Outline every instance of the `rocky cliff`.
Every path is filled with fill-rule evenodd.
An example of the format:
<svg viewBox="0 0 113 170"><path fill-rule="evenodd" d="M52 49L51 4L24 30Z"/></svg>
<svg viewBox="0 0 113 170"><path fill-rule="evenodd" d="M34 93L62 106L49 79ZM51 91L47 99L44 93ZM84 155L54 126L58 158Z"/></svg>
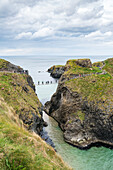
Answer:
<svg viewBox="0 0 113 170"><path fill-rule="evenodd" d="M45 104L45 109L46 113L56 119L64 133L64 137L65 141L80 148L87 148L93 145L98 143L100 144L104 144L113 146L113 76L109 73L105 72L105 70L110 70L112 73L111 69L108 69L109 64L111 64L111 60L113 63L113 59L104 61L105 65L101 70L99 66L92 65L91 61L87 60L69 60L66 64L66 70L60 79L58 87L56 93L52 96L51 100Z"/></svg>
<svg viewBox="0 0 113 170"><path fill-rule="evenodd" d="M47 72L52 73L50 75L54 78L60 78L62 74L63 74L65 70L65 66L59 65L55 65L57 66L53 66L47 70L49 71Z"/></svg>
<svg viewBox="0 0 113 170"><path fill-rule="evenodd" d="M42 105L39 100L35 93L35 86L32 78L29 74L28 76L28 71L24 71L21 67L14 65L7 61L2 59L0 59L0 94L3 99L4 97L5 102L12 107L15 111L15 112L23 122L25 127L30 130L34 128L35 127L34 131L36 131L39 135L42 130L45 123L43 120L41 110Z"/></svg>

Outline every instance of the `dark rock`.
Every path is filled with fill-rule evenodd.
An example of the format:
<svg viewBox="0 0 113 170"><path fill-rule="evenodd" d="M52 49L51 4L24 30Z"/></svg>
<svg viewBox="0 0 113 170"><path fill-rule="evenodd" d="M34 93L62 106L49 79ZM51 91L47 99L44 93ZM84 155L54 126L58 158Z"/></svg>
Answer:
<svg viewBox="0 0 113 170"><path fill-rule="evenodd" d="M41 117L40 119L39 116L34 114L35 113L32 113L33 117L33 122L32 127L33 131L40 135L43 130L44 121Z"/></svg>
<svg viewBox="0 0 113 170"><path fill-rule="evenodd" d="M40 135L43 140L45 140L46 144L47 143L55 149L55 147L54 143L53 142L48 135L48 134L45 129L45 127L42 132L41 131ZM55 150L55 151L56 151L57 150Z"/></svg>
<svg viewBox="0 0 113 170"><path fill-rule="evenodd" d="M29 74L28 70L24 70L24 72L26 75L30 75Z"/></svg>
<svg viewBox="0 0 113 170"><path fill-rule="evenodd" d="M48 72L52 74L49 74L54 78L60 78L62 74L63 74L65 70L65 66L54 66L50 68L49 67Z"/></svg>
<svg viewBox="0 0 113 170"><path fill-rule="evenodd" d="M48 123L44 121L43 124L44 127L47 127L48 125Z"/></svg>
<svg viewBox="0 0 113 170"><path fill-rule="evenodd" d="M19 66L13 64L9 62L4 60L4 64L3 67L0 68L0 71L5 71L17 73L23 73L24 72L23 68L22 68Z"/></svg>
<svg viewBox="0 0 113 170"><path fill-rule="evenodd" d="M35 93L35 86L32 78L29 74L27 77L27 81L29 85L34 91Z"/></svg>
<svg viewBox="0 0 113 170"><path fill-rule="evenodd" d="M26 92L27 94L29 90L26 86L25 86L21 88Z"/></svg>

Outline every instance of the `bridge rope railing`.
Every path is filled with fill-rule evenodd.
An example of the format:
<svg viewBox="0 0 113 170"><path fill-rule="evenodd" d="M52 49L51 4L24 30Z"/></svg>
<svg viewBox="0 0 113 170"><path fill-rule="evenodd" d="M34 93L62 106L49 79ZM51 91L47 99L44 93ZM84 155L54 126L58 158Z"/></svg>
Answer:
<svg viewBox="0 0 113 170"><path fill-rule="evenodd" d="M82 77L90 76L93 75L97 75L95 74L100 75L104 75L108 73L105 71L101 72L99 72L88 74L79 74L75 76L74 74L72 77L68 78L69 79L68 80L75 79ZM58 79L53 81L52 80L48 81L38 81L38 84L36 85L47 85L54 84L58 84L59 80ZM63 81L67 81L67 78L66 80ZM61 79L61 81L62 81L62 80Z"/></svg>
<svg viewBox="0 0 113 170"><path fill-rule="evenodd" d="M39 85L37 86L42 85L47 85L54 84L58 84L58 80L53 81L51 80L49 81L37 81L39 82L35 85Z"/></svg>

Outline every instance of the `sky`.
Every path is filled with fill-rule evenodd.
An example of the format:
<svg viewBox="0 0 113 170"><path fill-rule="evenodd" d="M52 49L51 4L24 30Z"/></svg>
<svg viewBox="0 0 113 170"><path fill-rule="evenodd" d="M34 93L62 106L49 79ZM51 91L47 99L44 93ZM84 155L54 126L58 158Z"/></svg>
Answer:
<svg viewBox="0 0 113 170"><path fill-rule="evenodd" d="M113 55L113 0L0 0L0 55L61 55Z"/></svg>

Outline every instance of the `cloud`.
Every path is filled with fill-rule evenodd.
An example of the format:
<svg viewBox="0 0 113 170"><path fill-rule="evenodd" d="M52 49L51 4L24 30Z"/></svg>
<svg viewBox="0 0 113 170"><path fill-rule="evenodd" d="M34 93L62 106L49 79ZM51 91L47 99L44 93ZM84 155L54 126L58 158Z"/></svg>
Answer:
<svg viewBox="0 0 113 170"><path fill-rule="evenodd" d="M23 32L19 34L14 38L16 39L20 39L24 38L28 39L32 37L32 33L30 32Z"/></svg>
<svg viewBox="0 0 113 170"><path fill-rule="evenodd" d="M32 38L36 38L43 37L52 36L54 33L53 29L48 27L49 28L43 28L36 32L32 35Z"/></svg>
<svg viewBox="0 0 113 170"><path fill-rule="evenodd" d="M6 12L7 16L4 25L6 25L6 28L12 32L16 34L20 34L23 32L32 32L32 34L35 32L39 32L42 28L42 30L46 28L47 29L51 28L51 30L54 30L54 33L59 34L59 29L61 34L61 30L70 30L70 27L73 27L73 30L79 27L89 27L89 26L93 28L94 25L98 23L98 18L101 17L102 13L102 7L103 6L99 5L100 1L93 1L89 0L85 2L82 0L77 0L75 1L71 0L67 0L65 4L65 0L53 0L55 1L48 0L36 1L30 0L25 3L27 1L17 1L12 0L10 5L8 0L6 0L7 2L5 6L7 9L8 5L10 10L14 11L15 8L15 15L9 16ZM4 9L3 7L4 11L6 11L5 9Z"/></svg>
<svg viewBox="0 0 113 170"><path fill-rule="evenodd" d="M103 39L111 37L113 34L111 31L103 33L99 31L95 31L97 32L93 32L87 35L85 35L85 38L90 38L99 39Z"/></svg>
<svg viewBox="0 0 113 170"><path fill-rule="evenodd" d="M43 28L38 31L34 33L30 32L23 32L19 34L14 38L16 39L24 39L22 38L30 39L34 39L44 37L52 36L54 33L53 29L51 28Z"/></svg>
<svg viewBox="0 0 113 170"><path fill-rule="evenodd" d="M68 1L62 0L6 0L0 0L0 41L15 41L16 44L19 41L23 42L27 44L31 42L39 45L43 42L42 47L44 43L47 47L47 42L50 46L54 41L58 46L57 41L63 48L64 44L67 47L72 45L72 41L76 46L77 44L81 45L81 41L85 45L89 45L89 42L93 44L93 43L97 42L97 44L102 41L104 41L107 43L112 42L113 34L113 18L112 20L113 12L113 0L85 0L87 1L81 0L66 0ZM37 43L40 41L40 44ZM44 42L45 39L45 44Z"/></svg>

